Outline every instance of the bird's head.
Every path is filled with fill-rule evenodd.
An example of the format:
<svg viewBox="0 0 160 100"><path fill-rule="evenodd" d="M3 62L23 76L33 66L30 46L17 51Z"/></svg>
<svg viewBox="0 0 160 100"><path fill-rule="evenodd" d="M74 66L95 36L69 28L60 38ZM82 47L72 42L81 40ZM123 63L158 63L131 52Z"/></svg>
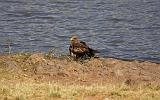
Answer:
<svg viewBox="0 0 160 100"><path fill-rule="evenodd" d="M77 36L75 35L71 37L70 40L72 44L80 42L79 41L79 40Z"/></svg>

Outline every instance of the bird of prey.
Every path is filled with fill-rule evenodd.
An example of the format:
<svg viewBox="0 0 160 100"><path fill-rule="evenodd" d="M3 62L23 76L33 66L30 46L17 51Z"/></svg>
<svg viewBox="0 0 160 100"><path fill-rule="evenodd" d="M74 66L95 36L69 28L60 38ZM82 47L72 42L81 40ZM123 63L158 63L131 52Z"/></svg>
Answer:
<svg viewBox="0 0 160 100"><path fill-rule="evenodd" d="M95 56L95 52L96 54L97 52L98 51L94 50L88 46L87 45L85 42L78 40L80 39L76 36L73 36L70 38L71 44L69 48L70 56L75 57L77 59L83 59L90 58Z"/></svg>

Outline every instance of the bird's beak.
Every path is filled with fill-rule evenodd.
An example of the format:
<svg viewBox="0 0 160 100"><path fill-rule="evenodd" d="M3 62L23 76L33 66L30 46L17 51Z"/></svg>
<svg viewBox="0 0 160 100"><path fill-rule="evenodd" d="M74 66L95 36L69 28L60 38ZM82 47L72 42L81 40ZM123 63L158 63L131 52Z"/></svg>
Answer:
<svg viewBox="0 0 160 100"><path fill-rule="evenodd" d="M72 39L71 37L70 41L74 40Z"/></svg>
<svg viewBox="0 0 160 100"><path fill-rule="evenodd" d="M73 38L70 38L70 41L73 41Z"/></svg>

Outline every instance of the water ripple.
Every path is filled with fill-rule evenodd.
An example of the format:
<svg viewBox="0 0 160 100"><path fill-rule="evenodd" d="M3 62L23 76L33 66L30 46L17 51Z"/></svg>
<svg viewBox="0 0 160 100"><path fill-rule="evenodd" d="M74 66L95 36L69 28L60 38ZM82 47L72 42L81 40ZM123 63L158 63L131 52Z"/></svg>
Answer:
<svg viewBox="0 0 160 100"><path fill-rule="evenodd" d="M7 53L7 40L10 40L12 43L12 53L21 52L47 52L53 48L57 48L63 53L68 53L69 39L73 34L78 34L81 38L81 40L86 41L89 46L100 51L99 56L106 57L112 57L126 59L132 59L147 60L156 62L160 62L160 25L160 13L159 9L160 1L158 0L133 0L135 1L127 0L119 0L121 1L113 0L51 0L0 0L0 53Z"/></svg>

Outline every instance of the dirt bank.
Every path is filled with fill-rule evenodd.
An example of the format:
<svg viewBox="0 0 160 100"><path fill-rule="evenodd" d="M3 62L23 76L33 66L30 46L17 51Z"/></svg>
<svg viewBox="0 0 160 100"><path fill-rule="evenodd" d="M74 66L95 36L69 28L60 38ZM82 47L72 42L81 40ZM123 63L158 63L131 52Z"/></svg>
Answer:
<svg viewBox="0 0 160 100"><path fill-rule="evenodd" d="M47 56L43 54L18 54L16 55L6 56L2 56L0 57L1 79L9 76L5 75L6 73L10 73L10 77L13 78L17 77L19 78L23 77L32 79L36 81L43 82L49 81L48 82L52 81L70 84L76 84L74 83L88 85L94 83L101 83L99 84L112 83L116 84L119 83L124 83L128 85L135 85L143 83L147 84L154 83L159 83L160 81L160 64L153 63L149 62L129 61L125 61L109 58L100 58L82 61L74 61L69 58L70 57L56 58L52 58ZM6 69L5 71L4 73L4 69ZM4 76L1 75L4 74Z"/></svg>

